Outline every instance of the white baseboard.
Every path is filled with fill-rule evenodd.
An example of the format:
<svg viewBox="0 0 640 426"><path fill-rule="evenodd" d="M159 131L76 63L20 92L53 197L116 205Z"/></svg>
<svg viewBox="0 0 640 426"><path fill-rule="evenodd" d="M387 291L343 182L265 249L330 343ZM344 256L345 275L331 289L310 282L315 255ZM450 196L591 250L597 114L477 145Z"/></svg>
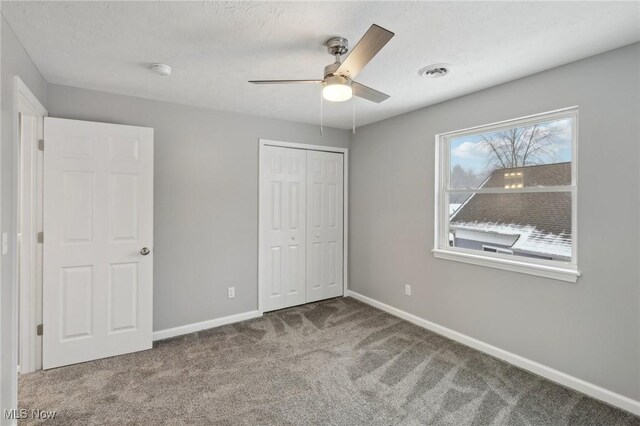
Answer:
<svg viewBox="0 0 640 426"><path fill-rule="evenodd" d="M495 357L567 387L640 416L640 402L575 377L539 363L499 348L471 337L437 324L350 290L347 290L347 295L367 304L441 335Z"/></svg>
<svg viewBox="0 0 640 426"><path fill-rule="evenodd" d="M155 341L191 333L224 325L251 319L262 316L262 313L256 310L232 315L228 316L186 325L153 332L153 340Z"/></svg>

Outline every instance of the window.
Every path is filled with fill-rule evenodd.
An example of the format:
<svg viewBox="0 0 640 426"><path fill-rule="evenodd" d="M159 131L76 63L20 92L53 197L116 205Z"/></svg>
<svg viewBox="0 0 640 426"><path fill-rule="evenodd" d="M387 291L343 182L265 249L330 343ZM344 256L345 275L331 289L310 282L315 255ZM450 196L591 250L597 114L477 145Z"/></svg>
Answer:
<svg viewBox="0 0 640 426"><path fill-rule="evenodd" d="M576 247L577 187L576 181L577 107L566 109L443 134L436 135L436 156L438 164L436 178L435 246L433 252L436 257L515 271L575 282L578 276Z"/></svg>

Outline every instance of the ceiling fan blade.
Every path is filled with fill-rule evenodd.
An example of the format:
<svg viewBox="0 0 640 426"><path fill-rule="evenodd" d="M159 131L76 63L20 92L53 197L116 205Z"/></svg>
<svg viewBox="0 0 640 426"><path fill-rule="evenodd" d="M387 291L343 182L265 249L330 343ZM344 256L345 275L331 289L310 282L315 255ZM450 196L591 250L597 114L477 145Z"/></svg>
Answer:
<svg viewBox="0 0 640 426"><path fill-rule="evenodd" d="M335 73L349 76L352 80L364 67L388 42L395 34L375 24L373 24L359 41L336 71Z"/></svg>
<svg viewBox="0 0 640 426"><path fill-rule="evenodd" d="M322 83L322 80L256 80L254 81L249 81L249 83L256 84L317 84Z"/></svg>
<svg viewBox="0 0 640 426"><path fill-rule="evenodd" d="M376 103L380 103L384 101L391 96L356 82L352 82L352 85L351 85L354 95L368 100Z"/></svg>

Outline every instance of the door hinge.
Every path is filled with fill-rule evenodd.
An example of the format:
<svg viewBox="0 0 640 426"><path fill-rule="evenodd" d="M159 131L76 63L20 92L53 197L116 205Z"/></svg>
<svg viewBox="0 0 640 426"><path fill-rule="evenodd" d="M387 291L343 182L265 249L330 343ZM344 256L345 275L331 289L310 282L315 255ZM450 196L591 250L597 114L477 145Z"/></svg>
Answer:
<svg viewBox="0 0 640 426"><path fill-rule="evenodd" d="M36 332L37 336L42 336L43 334L43 324L38 324L37 327Z"/></svg>
<svg viewBox="0 0 640 426"><path fill-rule="evenodd" d="M40 151L44 151L44 141L43 139L39 139L38 142L38 150Z"/></svg>
<svg viewBox="0 0 640 426"><path fill-rule="evenodd" d="M43 232L38 232L37 237L37 242L41 244L43 243L44 239Z"/></svg>

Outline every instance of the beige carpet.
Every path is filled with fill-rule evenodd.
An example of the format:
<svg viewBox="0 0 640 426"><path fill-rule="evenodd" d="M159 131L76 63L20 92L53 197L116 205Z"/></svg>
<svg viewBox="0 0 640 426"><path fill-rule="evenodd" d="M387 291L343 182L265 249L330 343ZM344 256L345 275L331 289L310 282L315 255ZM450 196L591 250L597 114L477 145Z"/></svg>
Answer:
<svg viewBox="0 0 640 426"><path fill-rule="evenodd" d="M266 314L260 318L160 342L151 350L27 375L20 379L19 408L57 410L57 416L49 424L183 424L260 425L273 424L400 425L481 425L498 424L521 425L640 425L639 418L490 357L349 298L340 298Z"/></svg>

